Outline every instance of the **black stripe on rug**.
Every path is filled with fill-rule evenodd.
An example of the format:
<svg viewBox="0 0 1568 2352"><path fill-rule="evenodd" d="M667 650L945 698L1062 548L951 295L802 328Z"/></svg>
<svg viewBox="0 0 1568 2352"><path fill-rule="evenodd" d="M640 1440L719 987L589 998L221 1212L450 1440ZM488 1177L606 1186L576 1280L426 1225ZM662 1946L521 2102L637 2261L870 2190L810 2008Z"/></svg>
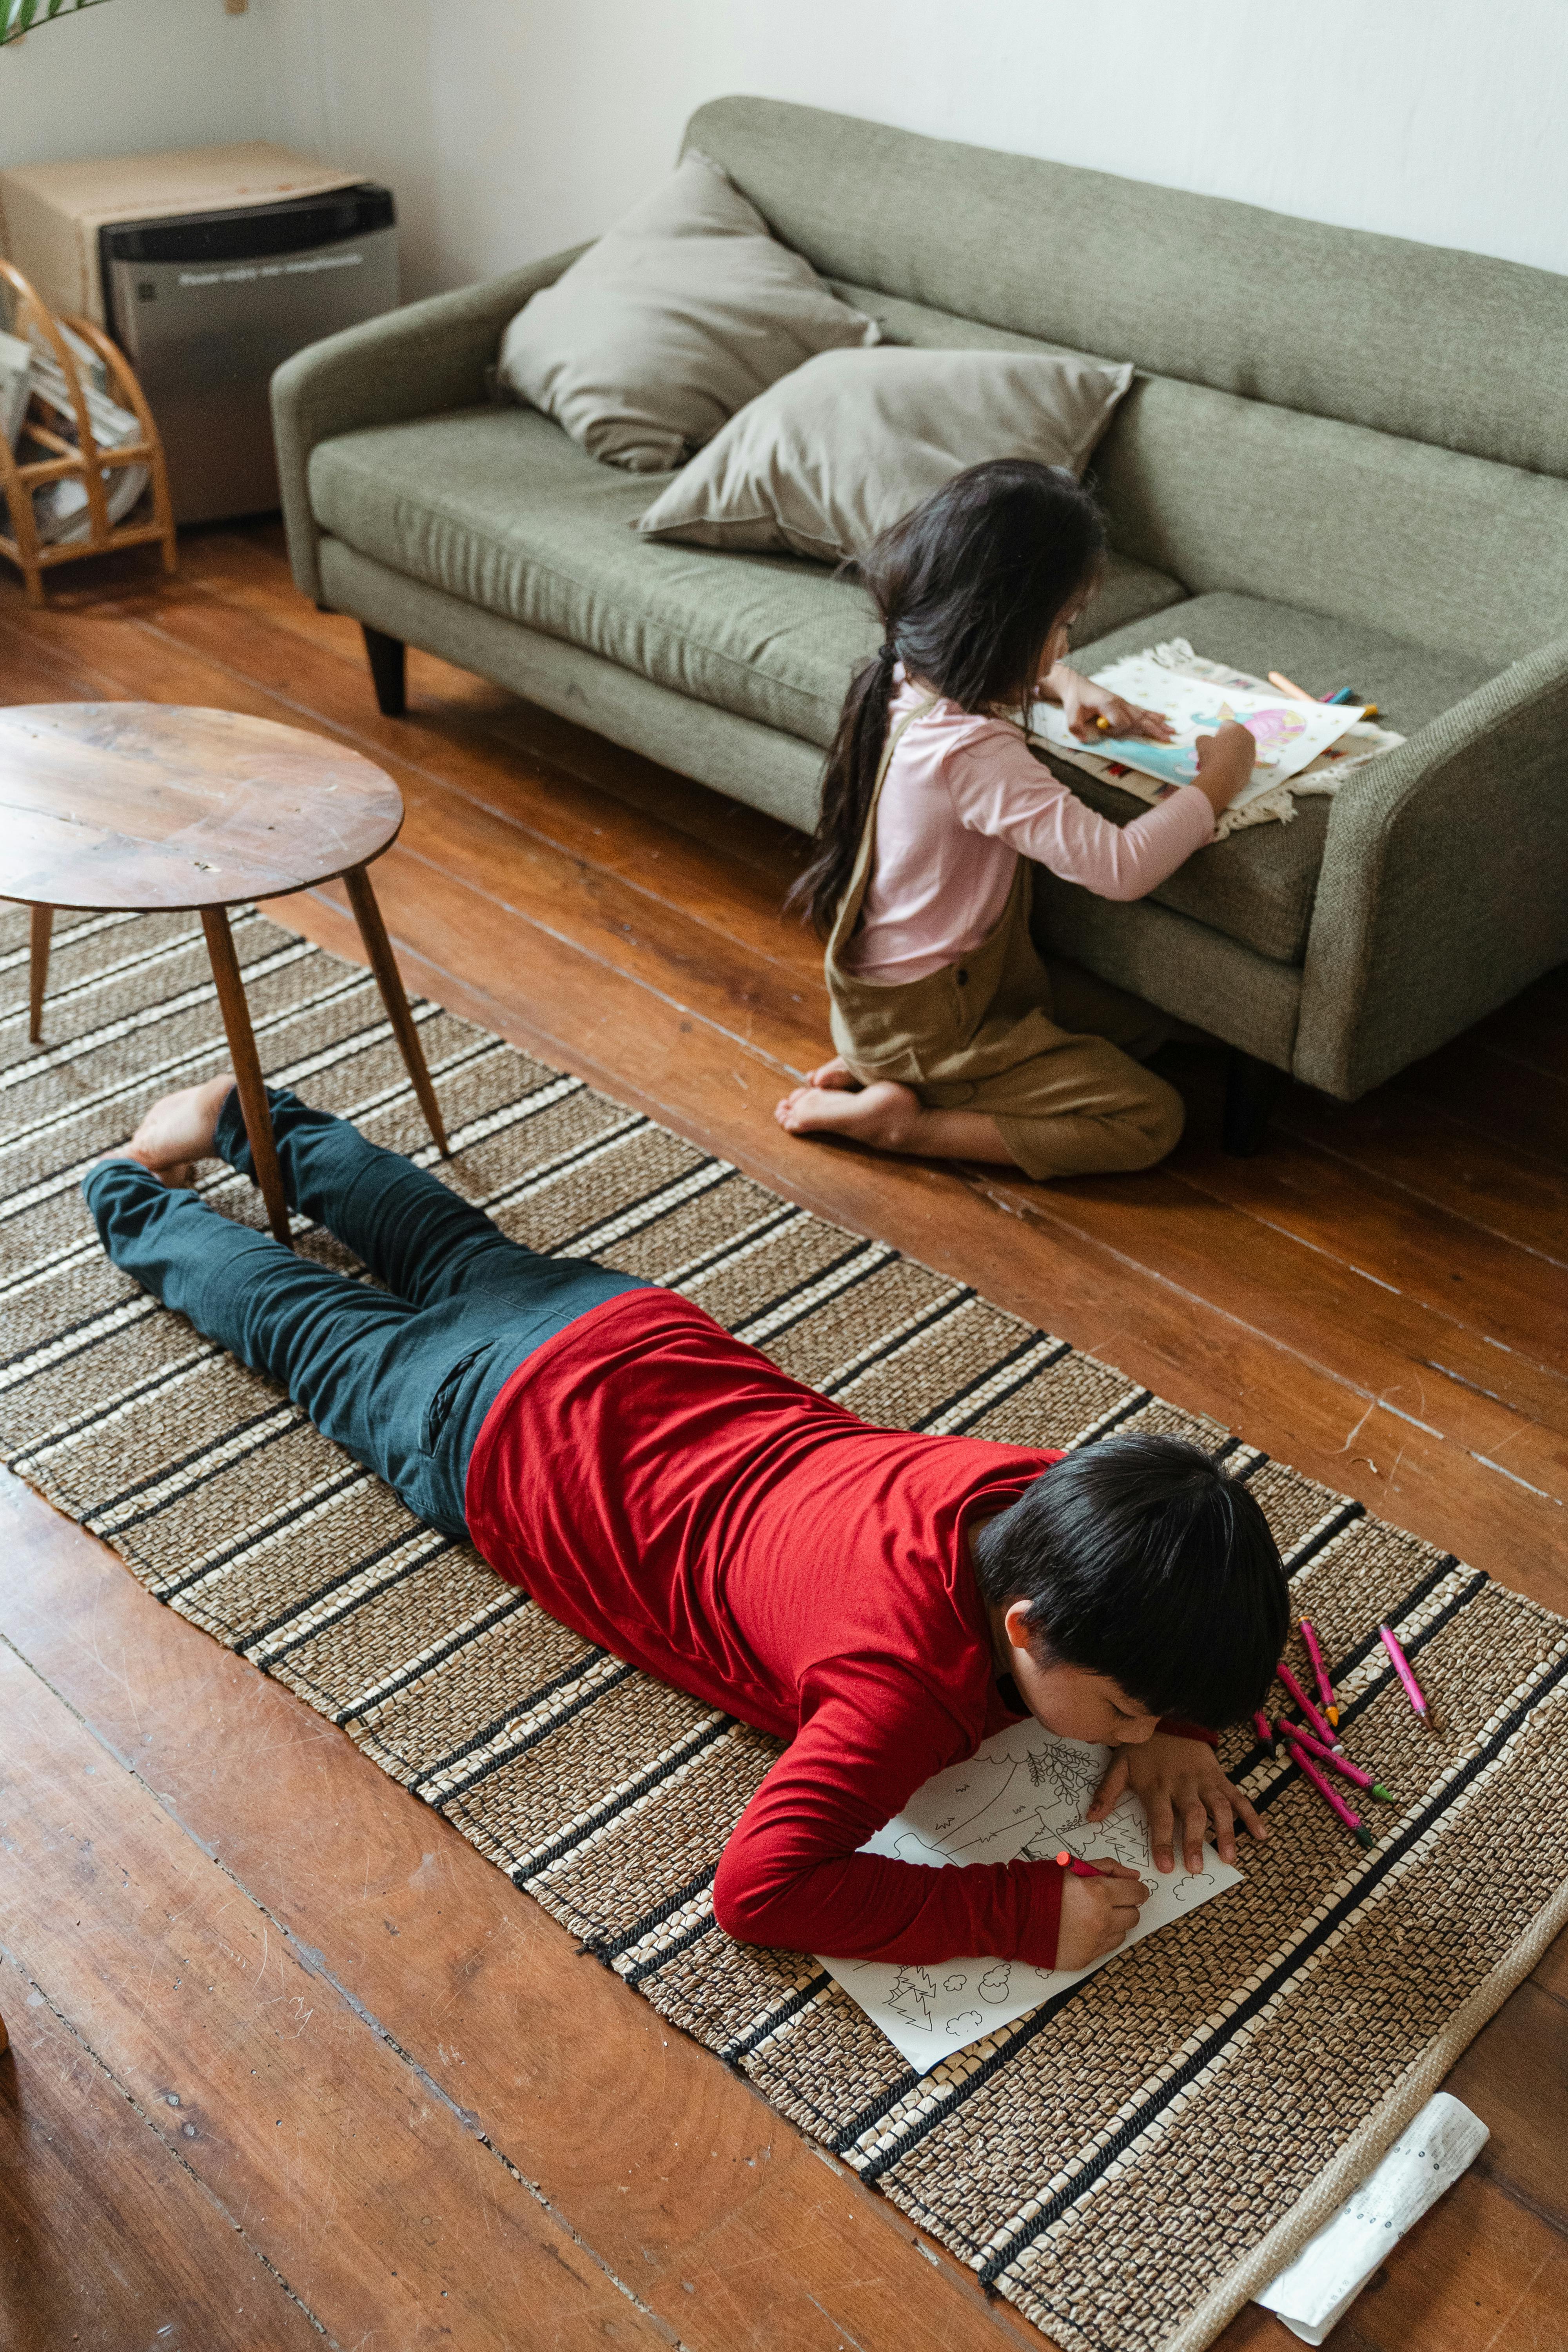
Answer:
<svg viewBox="0 0 1568 2352"><path fill-rule="evenodd" d="M730 1237L698 1258L668 1271L660 1279L662 1286L682 1293L716 1269L774 1236L780 1230L804 1218L806 1213L791 1203L786 1203Z"/></svg>
<svg viewBox="0 0 1568 2352"><path fill-rule="evenodd" d="M384 1594L396 1581L459 1548L457 1541L416 1522L339 1573L301 1601L297 1601L244 1637L243 1654L268 1671L331 1624L339 1622L371 1595L356 1594L351 1602L302 1628L263 1660L258 1654L273 1636L317 1612L332 1595L363 1578L380 1563L405 1549L412 1551L396 1576L373 1587L377 1596Z"/></svg>
<svg viewBox="0 0 1568 2352"><path fill-rule="evenodd" d="M719 2048L717 2053L727 2064L734 2066L818 1999L835 1980L824 1970L813 1976L805 1984L796 1988L777 2006L739 2037Z"/></svg>
<svg viewBox="0 0 1568 2352"><path fill-rule="evenodd" d="M862 1352L843 1372L814 1384L823 1395L837 1396L864 1377L869 1371L912 1345L927 1339L940 1325L973 1302L976 1293L963 1286L952 1297L935 1301L889 1339Z"/></svg>
<svg viewBox="0 0 1568 2352"><path fill-rule="evenodd" d="M562 1861L599 1835L609 1824L735 1727L736 1718L722 1715L696 1727L678 1745L608 1796L562 1836L506 1867L515 1885L525 1890Z"/></svg>
<svg viewBox="0 0 1568 2352"><path fill-rule="evenodd" d="M1364 1505L1356 1500L1346 1500L1331 1512L1306 1539L1284 1559L1287 1576L1292 1579L1352 1523L1367 1516Z"/></svg>
<svg viewBox="0 0 1568 2352"><path fill-rule="evenodd" d="M346 1727L393 1699L427 1674L435 1671L468 1644L484 1638L531 1602L529 1593L515 1590L490 1607L478 1624L470 1622L419 1656L351 1706L338 1710L328 1718L340 1727Z"/></svg>
<svg viewBox="0 0 1568 2352"><path fill-rule="evenodd" d="M587 1643L582 1656L518 1699L479 1730L465 1738L461 1744L425 1768L420 1777L426 1780L435 1780L461 1764L465 1758L480 1753L513 1724L523 1721L564 1689L595 1671L611 1654L598 1644ZM613 1677L594 1685L593 1696L601 1689L616 1687L620 1677ZM574 1708L552 1718L552 1724L569 1720ZM521 1746L507 1754L527 1752ZM463 1787L478 1785L477 1780Z"/></svg>
<svg viewBox="0 0 1568 2352"><path fill-rule="evenodd" d="M778 1293L732 1328L734 1336L744 1340L765 1325L763 1338L774 1341L831 1297L837 1298L879 1270L896 1255L889 1245L859 1239L813 1272ZM796 1311L776 1321L773 1319L794 1302ZM858 1273L849 1272L862 1258L867 1261ZM839 1273L847 1277L838 1283L833 1279Z"/></svg>
<svg viewBox="0 0 1568 2352"><path fill-rule="evenodd" d="M149 1580L149 1587L159 1600L171 1602L305 1518L373 1477L370 1472L353 1463L287 1507L250 1528L220 1552L164 1580ZM245 1638L236 1627L228 1626L229 1646L237 1649Z"/></svg>
<svg viewBox="0 0 1568 2352"><path fill-rule="evenodd" d="M612 1671L598 1677L572 1701L550 1713L546 1719L484 1760L473 1773L440 1794L425 1797L424 1790L453 1768L448 1764L423 1771L416 1792L437 1810L445 1811L465 1801L494 1773L511 1764L636 1674L637 1668L619 1661ZM490 1738L500 1740L509 1724L520 1721L548 1702L546 1696L535 1697L527 1706L510 1708ZM596 1661L587 1659L546 1689L546 1693L589 1674ZM454 1761L459 1762L480 1744L470 1739L458 1752Z"/></svg>
<svg viewBox="0 0 1568 2352"><path fill-rule="evenodd" d="M716 1875L717 1864L708 1864L628 1927L611 1936L607 1928L587 1941L584 1948L608 1963L623 1956L710 1888ZM636 1981L640 1974L648 1974L678 1947L671 1946L653 1957L640 1969L630 1972L626 1981ZM714 1925L710 1912L694 1925L699 1934ZM696 1939L692 1937L683 1937L681 1943Z"/></svg>
<svg viewBox="0 0 1568 2352"><path fill-rule="evenodd" d="M1025 1365L1017 1380L1003 1388L995 1396L986 1396L966 1421L959 1423L950 1433L960 1433L964 1427L1045 1371L1050 1370L1072 1351L1068 1342L1052 1341L1049 1335L1034 1330L912 1423L911 1430L918 1434L951 1413L968 1398L987 1388L1013 1365ZM1030 1361L1043 1347L1053 1350L1039 1360Z"/></svg>

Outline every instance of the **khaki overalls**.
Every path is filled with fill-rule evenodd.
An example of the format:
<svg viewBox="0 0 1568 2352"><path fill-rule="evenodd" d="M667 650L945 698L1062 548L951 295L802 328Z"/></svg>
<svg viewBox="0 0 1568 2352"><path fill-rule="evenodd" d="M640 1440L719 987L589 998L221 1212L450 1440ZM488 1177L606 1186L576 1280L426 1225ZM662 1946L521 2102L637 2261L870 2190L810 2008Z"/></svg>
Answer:
<svg viewBox="0 0 1568 2352"><path fill-rule="evenodd" d="M872 869L878 808L893 751L906 727L932 707L934 697L910 712L889 736L848 887L839 906L825 954L834 1045L851 1072L864 1083L891 1078L915 1090L923 1108L989 1113L1017 1165L1035 1178L1141 1170L1163 1158L1181 1135L1185 1108L1178 1093L1132 1057L1157 1049L1172 1026L1155 1010L1064 960L1041 961L1028 929L1033 869L1021 856L1003 914L985 941L962 961L913 982L878 985L859 979L843 961L857 926Z"/></svg>

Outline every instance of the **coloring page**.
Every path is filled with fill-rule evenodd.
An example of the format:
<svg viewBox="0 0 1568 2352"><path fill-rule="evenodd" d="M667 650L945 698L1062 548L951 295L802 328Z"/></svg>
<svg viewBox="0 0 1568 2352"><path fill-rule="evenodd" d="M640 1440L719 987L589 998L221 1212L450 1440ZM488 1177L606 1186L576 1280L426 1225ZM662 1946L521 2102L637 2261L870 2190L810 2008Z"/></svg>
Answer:
<svg viewBox="0 0 1568 2352"><path fill-rule="evenodd" d="M1140 1872L1153 1891L1121 1950L1239 1881L1242 1874L1205 1845L1203 1869L1163 1876L1152 1867L1147 1823L1141 1800L1129 1792L1101 1823L1089 1824L1082 1818L1110 1760L1110 1749L1058 1738L1030 1720L994 1735L966 1762L933 1776L862 1850L928 1867L1051 1858L1064 1849L1085 1860L1115 1859ZM919 2073L927 2071L953 2052L1015 2020L1108 1963L1102 1960L1078 1970L1041 1970L1016 1958L962 1958L931 1966L822 1958L822 1963Z"/></svg>
<svg viewBox="0 0 1568 2352"><path fill-rule="evenodd" d="M1133 703L1161 711L1172 724L1175 739L1168 743L1095 734L1086 746L1069 732L1060 706L1037 701L1030 712L1031 727L1043 740L1063 750L1085 750L1173 787L1191 782L1196 772L1196 738L1235 719L1253 733L1257 747L1253 775L1236 801L1237 807L1299 774L1363 716L1359 706L1309 703L1267 690L1261 692L1220 685L1173 672L1146 654L1128 656L1095 673L1095 680Z"/></svg>

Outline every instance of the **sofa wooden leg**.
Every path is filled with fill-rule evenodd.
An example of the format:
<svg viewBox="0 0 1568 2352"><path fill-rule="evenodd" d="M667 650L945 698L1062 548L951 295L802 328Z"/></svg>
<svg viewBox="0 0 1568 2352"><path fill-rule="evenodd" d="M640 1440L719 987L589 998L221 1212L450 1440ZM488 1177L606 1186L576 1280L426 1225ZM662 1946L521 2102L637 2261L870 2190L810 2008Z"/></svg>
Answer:
<svg viewBox="0 0 1568 2352"><path fill-rule="evenodd" d="M405 713L405 644L364 624L361 625L378 709L384 716L401 717Z"/></svg>
<svg viewBox="0 0 1568 2352"><path fill-rule="evenodd" d="M1222 1129L1223 1148L1228 1156L1254 1157L1262 1147L1272 1111L1284 1082L1282 1074L1274 1066L1234 1048L1228 1052Z"/></svg>

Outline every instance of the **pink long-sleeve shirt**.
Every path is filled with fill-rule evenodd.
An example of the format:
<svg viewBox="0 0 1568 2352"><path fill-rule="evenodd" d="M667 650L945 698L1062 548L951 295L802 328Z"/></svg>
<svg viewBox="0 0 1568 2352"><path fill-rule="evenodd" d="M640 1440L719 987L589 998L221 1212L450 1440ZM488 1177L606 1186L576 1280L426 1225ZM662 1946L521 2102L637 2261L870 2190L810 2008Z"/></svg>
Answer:
<svg viewBox="0 0 1568 2352"><path fill-rule="evenodd" d="M1213 836L1214 814L1206 794L1185 785L1123 827L1113 824L1082 802L1031 753L1018 727L941 699L905 728L889 762L878 809L872 872L847 963L861 980L884 985L918 980L977 950L1001 919L1020 854L1107 898L1129 900L1146 895ZM899 667L889 725L895 728L926 696Z"/></svg>

